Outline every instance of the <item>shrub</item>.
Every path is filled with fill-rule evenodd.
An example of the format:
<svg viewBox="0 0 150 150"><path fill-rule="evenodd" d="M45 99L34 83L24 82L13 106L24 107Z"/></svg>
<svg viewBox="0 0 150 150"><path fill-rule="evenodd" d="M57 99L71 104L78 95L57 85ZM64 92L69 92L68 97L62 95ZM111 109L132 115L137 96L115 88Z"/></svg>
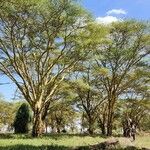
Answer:
<svg viewBox="0 0 150 150"><path fill-rule="evenodd" d="M18 110L16 114L15 121L14 120L14 125L15 133L28 133L29 129L29 124L31 120L31 117L29 107L26 103L23 103Z"/></svg>

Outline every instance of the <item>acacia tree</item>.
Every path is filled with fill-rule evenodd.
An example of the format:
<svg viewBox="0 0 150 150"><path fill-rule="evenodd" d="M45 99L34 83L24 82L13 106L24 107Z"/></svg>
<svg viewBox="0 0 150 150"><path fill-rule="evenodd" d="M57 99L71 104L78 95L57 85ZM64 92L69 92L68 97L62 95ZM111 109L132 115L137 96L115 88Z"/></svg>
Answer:
<svg viewBox="0 0 150 150"><path fill-rule="evenodd" d="M25 99L29 104L34 112L33 127L32 136L39 136L43 131L44 122L50 103L57 92L61 83L68 74L74 67L77 63L85 57L86 53L82 53L86 48L81 47L81 43L79 34L85 31L83 27L87 24L86 23L88 16L75 2L70 0L66 1L58 0L55 1L51 0L30 0L32 1L24 0L19 1L15 0L6 0L0 4L1 5L0 14L0 71L3 73L13 81L21 92Z"/></svg>
<svg viewBox="0 0 150 150"><path fill-rule="evenodd" d="M52 110L51 108L47 117L48 123L48 125L50 125L52 129L53 132L55 128L57 131L57 133L59 133L64 130L65 130L65 127L70 126L71 126L71 125L77 117L77 115L70 103L71 102L65 102L65 100L61 100L60 102L55 103L53 107L52 106Z"/></svg>
<svg viewBox="0 0 150 150"><path fill-rule="evenodd" d="M77 106L79 110L83 113L83 122L85 122L86 121L88 129L88 133L91 134L95 133L94 132L94 127L96 120L97 115L97 111L96 111L98 107L103 101L104 99L102 93L100 93L99 89L96 88L95 80L93 74L93 69L92 67L94 58L92 53L93 50L98 48L103 42L104 37L107 35L107 28L95 22L93 23L91 23L86 26L86 31L85 33L81 35L83 40L82 42L82 46L87 48L88 50L89 48L89 53L85 59L81 61L78 67L70 78L71 79L70 83L73 90L77 95L75 99L76 106Z"/></svg>
<svg viewBox="0 0 150 150"><path fill-rule="evenodd" d="M7 125L10 127L12 125L15 115L14 111L14 107L13 103L7 102L3 100L0 100L0 109L1 107L0 112L0 126Z"/></svg>
<svg viewBox="0 0 150 150"><path fill-rule="evenodd" d="M95 82L92 76L90 65L89 66L85 72L83 73L82 71L82 76L76 80L73 86L74 87L74 91L77 93L77 97L75 99L76 106L77 106L79 110L83 113L83 118L85 122L86 120L86 125L88 128L88 132L89 134L93 134L94 133L95 125L97 117L97 112L99 107L103 101L104 100L102 96L96 88L95 86Z"/></svg>
<svg viewBox="0 0 150 150"><path fill-rule="evenodd" d="M132 87L128 88L125 92L126 92L125 95L124 100L120 100L120 114L122 115L123 125L124 131L126 126L126 120L130 118L139 130L141 130L145 121L149 116L150 111L150 107L149 96L150 98L149 89L150 84L149 86L150 81L149 77L149 67L148 69L146 64L145 66L139 69L131 75L128 79L131 81L130 77L131 79L135 81L133 82L132 83ZM135 80L135 78L137 79L139 80Z"/></svg>
<svg viewBox="0 0 150 150"><path fill-rule="evenodd" d="M150 45L149 40L150 42L150 35L148 30L148 26L146 24L135 21L123 21L125 22L121 22L115 23L111 25L109 35L107 36L108 42L107 42L103 44L97 49L95 51L96 56L95 63L94 67L97 74L95 74L95 78L97 81L97 86L105 91L104 94L106 94L108 102L107 113L107 135L112 135L113 124L114 114L116 102L118 98L126 89L130 87L130 86L134 80L128 80L128 76L134 71L138 68L138 64L145 61L145 58L149 55L150 51L149 47Z"/></svg>
<svg viewBox="0 0 150 150"><path fill-rule="evenodd" d="M3 96L2 99L0 95L0 127L3 127L4 125L8 125L8 129L12 129L12 127L16 113L17 110L20 105L20 101L19 103L17 102L18 103L14 102L16 103L12 102L9 102L5 100L4 100Z"/></svg>

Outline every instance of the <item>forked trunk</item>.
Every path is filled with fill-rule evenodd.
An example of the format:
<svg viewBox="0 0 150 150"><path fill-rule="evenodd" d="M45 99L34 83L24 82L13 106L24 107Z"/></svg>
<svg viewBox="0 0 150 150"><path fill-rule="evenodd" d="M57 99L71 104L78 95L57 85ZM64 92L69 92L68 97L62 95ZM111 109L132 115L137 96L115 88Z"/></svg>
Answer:
<svg viewBox="0 0 150 150"><path fill-rule="evenodd" d="M34 115L33 125L32 134L33 137L39 137L43 132L44 134L44 132L45 126L44 128L45 124L45 121L42 117L42 113L40 113L38 112L37 114L37 111Z"/></svg>
<svg viewBox="0 0 150 150"><path fill-rule="evenodd" d="M35 104L34 111L34 118L33 123L32 136L34 137L38 137L43 133L45 132L45 126L47 113L48 107L49 109L50 102L46 104L43 108L41 108L42 104L42 103L43 102L39 101Z"/></svg>
<svg viewBox="0 0 150 150"><path fill-rule="evenodd" d="M98 121L100 129L101 129L101 133L102 135L106 135L106 133L105 122L106 124L105 119L104 117L106 116L103 116L103 122L99 117L99 121Z"/></svg>
<svg viewBox="0 0 150 150"><path fill-rule="evenodd" d="M107 126L107 136L111 136L112 135L113 123L113 108L110 108L108 115Z"/></svg>
<svg viewBox="0 0 150 150"><path fill-rule="evenodd" d="M109 99L108 110L107 127L107 136L111 136L112 135L113 125L114 113L114 109L116 108L114 108L116 100L116 96L115 91L111 92L113 93L111 96L110 101Z"/></svg>
<svg viewBox="0 0 150 150"><path fill-rule="evenodd" d="M43 115L42 110L41 112L39 108L36 108L34 114L33 122L32 135L33 137L37 137L41 135L43 132L44 134L45 126L45 117L43 117Z"/></svg>
<svg viewBox="0 0 150 150"><path fill-rule="evenodd" d="M111 105L109 107L108 114L107 127L107 136L111 136L112 135L113 125L114 109L113 107L115 106Z"/></svg>

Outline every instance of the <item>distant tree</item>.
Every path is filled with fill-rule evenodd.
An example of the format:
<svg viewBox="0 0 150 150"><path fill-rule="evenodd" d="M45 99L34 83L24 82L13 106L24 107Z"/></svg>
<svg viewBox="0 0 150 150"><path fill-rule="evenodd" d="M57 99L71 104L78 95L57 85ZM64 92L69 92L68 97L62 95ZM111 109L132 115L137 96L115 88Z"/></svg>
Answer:
<svg viewBox="0 0 150 150"><path fill-rule="evenodd" d="M90 134L94 134L96 120L97 118L97 110L99 106L102 103L101 98L99 92L95 87L95 83L92 77L90 71L91 73L90 67L87 72L82 74L82 77L81 77L73 83L74 89L74 90L77 94L76 99L75 97L75 102L76 106L80 111L81 114L82 112L82 125L83 125L88 128L88 133Z"/></svg>
<svg viewBox="0 0 150 150"><path fill-rule="evenodd" d="M68 125L68 127L71 126L72 123L76 117L76 114L71 107L72 106L68 106L65 104L60 103L60 104L55 107L53 107L54 109L49 112L48 118L49 124L53 130L55 128L57 133L59 133L63 131Z"/></svg>
<svg viewBox="0 0 150 150"><path fill-rule="evenodd" d="M135 72L133 71L128 78L128 79L131 83L129 88L124 91L124 95L125 95L123 100L119 100L122 105L121 104L119 108L120 110L120 115L121 115L123 120L129 119L129 117L139 130L143 130L143 128L145 125L148 127L148 125L145 124L147 124L150 116L150 95L149 91L150 87L150 77L148 64L146 65L145 63L145 66L141 66L141 68L138 68ZM132 79L133 81L130 80Z"/></svg>
<svg viewBox="0 0 150 150"><path fill-rule="evenodd" d="M53 101L50 108L49 109L47 119L48 124L51 128L53 133L54 129L56 129L56 132L59 133L63 131L64 129L64 132L66 127L70 127L72 126L74 122L77 117L77 114L75 110L74 109L72 103L73 105L72 99L73 101L74 94L70 88L70 86L65 82L63 82L63 84L61 86L62 91L55 97L57 101ZM60 100L57 100L58 99Z"/></svg>
<svg viewBox="0 0 150 150"><path fill-rule="evenodd" d="M0 97L0 127L4 127L2 126L7 125L10 130L12 128L12 124L13 124L16 113L17 110L20 104L20 102L12 102L8 101L3 98Z"/></svg>
<svg viewBox="0 0 150 150"><path fill-rule="evenodd" d="M31 122L31 117L29 107L26 103L23 103L18 110L16 114L15 121L14 120L14 125L15 133L28 133L29 129L29 122Z"/></svg>

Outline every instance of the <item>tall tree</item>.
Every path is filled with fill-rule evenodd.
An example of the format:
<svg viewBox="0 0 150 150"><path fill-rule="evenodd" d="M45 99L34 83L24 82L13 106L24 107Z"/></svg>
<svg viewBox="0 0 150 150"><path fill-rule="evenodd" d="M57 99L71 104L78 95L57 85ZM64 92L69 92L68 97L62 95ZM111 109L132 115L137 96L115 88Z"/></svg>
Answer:
<svg viewBox="0 0 150 150"><path fill-rule="evenodd" d="M122 104L120 108L121 111L120 112L121 115L123 120L129 119L129 117L139 130L142 130L143 124L145 122L146 118L149 118L150 108L150 102L149 100L150 96L149 91L150 85L150 81L149 68L147 68L143 66L143 67L139 69L131 75L128 79L131 81L131 77L133 81L131 82L133 83L131 87L126 90L124 98L124 100L121 100L120 103Z"/></svg>
<svg viewBox="0 0 150 150"><path fill-rule="evenodd" d="M93 134L94 132L95 127L94 127L96 120L97 114L97 110L98 106L104 101L102 93L100 93L99 89L97 89L95 81L93 74L93 65L94 61L93 50L98 48L103 42L104 39L107 34L107 28L95 22L93 23L91 23L86 26L86 33L82 34L82 39L84 39L86 40L83 40L82 45L88 49L89 49L89 54L87 55L87 59L85 59L82 61L80 61L80 66L79 64L78 68L71 79L71 85L73 89L73 91L77 94L76 101L76 105L80 110L83 114L84 121L86 120L87 125L89 134Z"/></svg>
<svg viewBox="0 0 150 150"><path fill-rule="evenodd" d="M48 108L54 96L57 92L61 83L68 74L81 59L85 58L86 53L82 53L85 49L82 45L80 34L85 32L83 27L85 26L89 16L74 1L69 0L65 1L61 0L30 0L32 1L24 0L6 0L0 4L0 50L1 57L0 58L0 71L2 72L13 81L21 92L24 97L31 107L34 113L34 118L32 136L38 136L41 134Z"/></svg>
<svg viewBox="0 0 150 150"><path fill-rule="evenodd" d="M107 37L108 41L100 46L95 52L96 56L95 62L95 66L94 67L97 73L97 76L95 73L95 77L97 81L97 86L105 91L104 94L106 94L108 100L107 119L107 135L112 135L113 124L114 114L116 102L119 96L128 88L129 88L132 83L130 79L129 81L127 78L134 70L138 69L138 64L142 62L143 63L145 62L145 58L150 54L150 48L149 50L150 42L149 43L150 39L149 29L148 25L140 22L134 21L125 21L121 22L115 23L110 26L110 31L108 36Z"/></svg>

